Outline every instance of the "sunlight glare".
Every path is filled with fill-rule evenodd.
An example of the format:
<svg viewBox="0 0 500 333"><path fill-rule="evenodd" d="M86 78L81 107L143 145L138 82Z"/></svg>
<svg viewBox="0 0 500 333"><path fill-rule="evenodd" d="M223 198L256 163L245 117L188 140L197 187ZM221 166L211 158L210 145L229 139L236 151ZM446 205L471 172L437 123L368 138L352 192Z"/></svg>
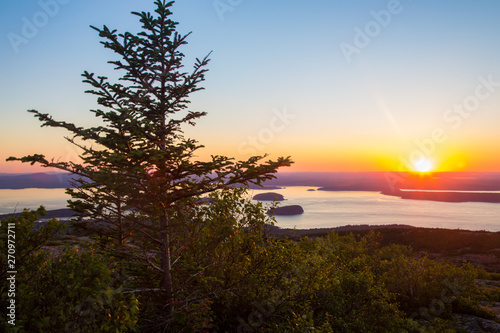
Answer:
<svg viewBox="0 0 500 333"><path fill-rule="evenodd" d="M420 160L414 164L414 167L415 171L422 173L426 173L432 171L433 169L433 162L428 159L422 159Z"/></svg>

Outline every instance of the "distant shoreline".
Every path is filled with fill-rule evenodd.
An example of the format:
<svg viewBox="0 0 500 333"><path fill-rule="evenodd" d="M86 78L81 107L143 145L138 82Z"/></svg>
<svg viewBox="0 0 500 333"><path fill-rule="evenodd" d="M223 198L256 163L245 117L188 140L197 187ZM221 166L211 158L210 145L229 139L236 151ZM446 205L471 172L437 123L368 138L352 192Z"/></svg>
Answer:
<svg viewBox="0 0 500 333"><path fill-rule="evenodd" d="M348 191L387 191L391 188L396 187L405 189L424 190L436 190L491 191L500 191L500 172L495 173L489 172L447 172L422 175L409 173L392 172L279 172L276 179L267 180L263 184L265 189L277 189L287 186L306 186L317 187L323 190ZM49 172L45 173L19 174L0 174L0 189L53 188L63 188L72 187L72 175L68 173L59 173ZM252 190L259 187L251 186Z"/></svg>
<svg viewBox="0 0 500 333"><path fill-rule="evenodd" d="M280 235L293 235L307 236L316 235L325 235L333 231L340 232L346 232L365 231L383 229L430 229L425 227L419 227L403 224L384 224L380 225L358 224L353 225L347 225L334 227L318 228L310 228L298 229L284 228L276 226L269 226L271 234ZM52 218L61 219L66 219L77 215L76 211L66 208L63 209L47 210L47 215L41 217L40 221L44 221ZM489 233L500 234L500 231L475 230L444 228L444 230L458 230L470 232ZM0 219L19 216L21 212L17 213L0 214Z"/></svg>
<svg viewBox="0 0 500 333"><path fill-rule="evenodd" d="M491 231L444 228L429 228L398 224L378 225L362 225L349 225L327 228L294 229L268 225L267 230L268 234L280 238L287 238L299 240L304 237L314 238L326 236L334 231L340 235L353 234L362 236L374 231L378 234L377 238L381 245L398 244L410 245L417 251L426 251L431 258L446 259L462 263L464 259L477 267L481 267L490 272L500 272L500 250L498 246L500 239L500 232ZM48 210L48 215L43 217L44 220L50 218L70 217L75 213L68 209ZM21 213L0 215L0 218L17 215Z"/></svg>
<svg viewBox="0 0 500 333"><path fill-rule="evenodd" d="M72 210L67 208L62 208L64 209L47 210L47 215L41 217L41 220L47 220L53 218L68 218L73 216L77 214L77 213ZM0 214L0 219L4 218L15 217L16 217L22 214L22 212L17 213Z"/></svg>
<svg viewBox="0 0 500 333"><path fill-rule="evenodd" d="M500 193L457 192L449 191L421 191L415 190L409 191L400 190L392 192L380 192L385 195L395 196L399 197L403 199L418 200L424 200L446 202L454 203L469 202L496 203L500 203Z"/></svg>

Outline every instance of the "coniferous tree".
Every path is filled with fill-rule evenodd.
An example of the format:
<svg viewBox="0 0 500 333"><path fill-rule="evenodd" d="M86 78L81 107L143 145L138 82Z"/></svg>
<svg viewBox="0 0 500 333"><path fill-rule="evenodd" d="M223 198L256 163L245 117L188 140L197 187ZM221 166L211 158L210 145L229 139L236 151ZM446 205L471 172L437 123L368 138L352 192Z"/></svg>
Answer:
<svg viewBox="0 0 500 333"><path fill-rule="evenodd" d="M195 121L207 113L188 110L189 96L199 90L207 72L208 56L197 59L190 73L184 70L182 49L189 35L182 35L176 31L177 22L172 21L170 8L174 2L157 0L155 13L134 12L142 24L142 30L136 34L126 32L122 34L105 26L101 29L93 27L102 39L102 44L119 56L120 60L109 61L122 75L118 82L112 82L106 77L87 72L83 73L84 81L93 87L86 92L95 95L101 108L90 112L103 120L103 125L85 128L68 122L53 119L50 115L30 110L45 126L66 128L72 135L65 138L81 150L80 161L56 161L39 154L10 159L64 170L75 174L74 188L67 189L73 199L68 206L79 213L80 224L114 241L112 245L131 262L145 264L157 273L156 287L164 294L164 302L169 314L173 313L177 287L172 274L173 250L177 258L182 252L182 228L198 203L201 195L236 185L253 183L258 184L273 177L279 167L291 165L290 158L280 158L275 161L261 162L267 156L254 156L245 161L239 161L223 156L212 156L210 161L196 161L194 153L202 147L197 141L183 136L183 125L195 125Z"/></svg>

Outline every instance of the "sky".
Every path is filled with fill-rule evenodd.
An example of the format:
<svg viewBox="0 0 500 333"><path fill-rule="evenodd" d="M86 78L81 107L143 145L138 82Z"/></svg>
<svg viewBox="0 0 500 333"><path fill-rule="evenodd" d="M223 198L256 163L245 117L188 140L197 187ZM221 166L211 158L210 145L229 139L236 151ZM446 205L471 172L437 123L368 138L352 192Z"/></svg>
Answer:
<svg viewBox="0 0 500 333"><path fill-rule="evenodd" d="M500 172L500 3L496 0L356 0L352 1L316 0L304 1L286 0L177 0L172 9L180 33L192 33L184 50L187 69L195 60L212 52L204 90L192 95L191 109L209 113L194 126L186 129L186 136L197 140L206 147L198 152L203 160L212 154L225 155L241 160L253 155L290 156L296 163L286 171L396 171L419 170ZM88 87L81 82L83 70L113 77L113 67L106 62L115 58L111 51L103 49L97 34L89 25L133 32L140 32L140 24L131 11L153 11L153 1L125 0L18 0L3 2L0 14L0 173L37 172L39 168L15 162L4 162L7 157L39 153L58 160L74 160L80 152L64 140L65 130L40 127L40 122L26 111L33 109L82 126L95 126L101 123L88 111L97 107L95 97L84 92Z"/></svg>

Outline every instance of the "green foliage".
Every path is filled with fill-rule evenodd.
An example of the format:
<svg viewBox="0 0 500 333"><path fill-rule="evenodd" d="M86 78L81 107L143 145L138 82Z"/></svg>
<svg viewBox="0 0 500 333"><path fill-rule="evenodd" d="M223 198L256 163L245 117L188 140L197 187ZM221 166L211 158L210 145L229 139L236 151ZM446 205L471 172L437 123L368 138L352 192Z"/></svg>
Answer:
<svg viewBox="0 0 500 333"><path fill-rule="evenodd" d="M0 278L4 280L8 267L8 254L9 244L14 248L15 262L14 264L17 270L33 271L33 268L39 267L41 262L45 261L48 254L41 251L42 247L56 235L62 233L65 229L65 225L55 219L51 219L45 222L42 228L36 228L36 221L38 221L39 217L47 214L45 208L42 206L35 211L25 209L21 214L4 219L0 222L0 243L1 247L0 258Z"/></svg>
<svg viewBox="0 0 500 333"><path fill-rule="evenodd" d="M212 323L214 332L308 332L312 331L327 332L457 332L456 325L451 316L460 307L462 312L488 317L476 300L471 298L475 291L475 270L467 265L458 267L445 262L436 262L424 256L419 256L408 247L398 246L379 247L374 233L357 240L353 235L341 236L333 233L325 237L312 240L306 238L298 242L287 240L267 239L264 246L265 260L254 266L252 272L242 269L247 278L244 286L215 298ZM259 257L255 255L248 260L255 261Z"/></svg>
<svg viewBox="0 0 500 333"><path fill-rule="evenodd" d="M183 241L172 248L175 263L172 268L178 302L173 313L173 321L169 320L162 304L156 298L158 294L141 294L140 302L147 304L141 317L142 322L152 331L166 327L173 332L189 328L194 332L210 328L214 319L228 318L233 315L230 304L234 301L233 296L254 282L265 262L267 249L265 233L267 225L274 224L274 218L265 214L266 210L260 202L255 203L250 200L245 189L227 189L212 193L192 209L174 216L170 223L174 224L182 220L181 227L177 228L177 237ZM141 279L141 286L155 287ZM220 302L227 303L221 307Z"/></svg>
<svg viewBox="0 0 500 333"><path fill-rule="evenodd" d="M351 235L341 236L333 232L325 237L296 241L268 236L268 226L274 223L274 219L264 213L269 208L250 200L244 189L215 191L203 202L173 216L172 223L183 223L176 230L182 242L173 247L174 261L172 268L178 298L173 313L166 312L162 302L165 298L155 279L148 279L155 273L146 270L142 276L132 269L120 270L115 262L121 259L115 256L105 257L100 253L108 247L69 249L56 258L41 249L42 242L37 250L29 252L19 269L17 294L18 306L17 329L30 331L119 332L138 330L142 332L312 332L456 332L461 330L451 316L455 312L490 318L492 314L479 305L478 300L486 298L484 289L478 289L474 283L477 271L468 265L456 266L446 262L437 262L416 253L406 246L394 245L380 247L377 236L373 233L361 238ZM39 214L26 210L19 218L24 224L13 218L20 233L19 244L29 244L25 240L52 234L58 229L56 220L46 226L54 232L48 234L44 227L37 230L30 229ZM5 286L1 302L5 304ZM45 236L45 243L53 239Z"/></svg>
<svg viewBox="0 0 500 333"><path fill-rule="evenodd" d="M485 291L483 288L486 299L492 302L500 302L500 284L496 284L498 285L496 287L486 288L486 290Z"/></svg>
<svg viewBox="0 0 500 333"><path fill-rule="evenodd" d="M414 332L425 333L451 333L466 332L457 326L454 320L445 320L438 318L436 318L429 322L425 322L423 325L415 327Z"/></svg>
<svg viewBox="0 0 500 333"><path fill-rule="evenodd" d="M138 305L136 298L124 295L115 285L117 282L115 265L98 255L90 248L85 250L69 249L57 256L50 253L45 247L55 234L62 230L63 226L59 221L52 219L37 229L33 228L38 216L45 213L44 208L34 211L25 210L20 216L3 220L1 226L2 247L1 252L2 268L6 266L6 241L8 224L15 224L16 256L16 288L15 292L16 312L16 326L7 325L4 321L6 317L2 316L2 327L11 331L48 332L124 332L133 329L137 321ZM1 285L1 307L5 309L10 298L7 292L8 288L4 274Z"/></svg>
<svg viewBox="0 0 500 333"><path fill-rule="evenodd" d="M416 255L409 247L398 245L390 245L381 249L375 254L373 263L374 269L380 276L382 282L391 293L395 294L401 309L413 317L431 320L435 317L450 317L452 310L451 305L455 303L458 298L468 293L472 293L475 289L476 270L471 265L464 265L460 267L444 261L437 262L424 255Z"/></svg>
<svg viewBox="0 0 500 333"><path fill-rule="evenodd" d="M482 268L478 268L478 278L480 279L487 280L500 281L500 273L489 272Z"/></svg>
<svg viewBox="0 0 500 333"><path fill-rule="evenodd" d="M257 262L252 271L242 270L248 276L244 287L232 291L231 297L223 297L213 301L218 315L224 314L223 318L214 319L215 331L228 331L251 332L255 331L276 332L308 332L313 329L322 332L353 332L370 330L376 332L399 332L405 324L402 314L391 301L390 294L379 284L366 262L368 247L367 242L357 242L353 237L345 238L333 234L324 239L312 240L305 239L299 243L289 240L267 239L265 246L265 261Z"/></svg>
<svg viewBox="0 0 500 333"><path fill-rule="evenodd" d="M103 332L126 332L132 329L137 321L138 305L136 298L125 296L120 288L113 288L113 270L109 268L109 263L103 260L90 249L84 250L70 249L60 256L47 260L39 269L28 285L21 286L18 295L19 299L20 319L18 325L28 331Z"/></svg>
<svg viewBox="0 0 500 333"><path fill-rule="evenodd" d="M471 315L487 319L493 320L497 317L493 311L487 309L479 304L477 300L475 300L470 296L465 297L459 297L453 310L458 313Z"/></svg>

